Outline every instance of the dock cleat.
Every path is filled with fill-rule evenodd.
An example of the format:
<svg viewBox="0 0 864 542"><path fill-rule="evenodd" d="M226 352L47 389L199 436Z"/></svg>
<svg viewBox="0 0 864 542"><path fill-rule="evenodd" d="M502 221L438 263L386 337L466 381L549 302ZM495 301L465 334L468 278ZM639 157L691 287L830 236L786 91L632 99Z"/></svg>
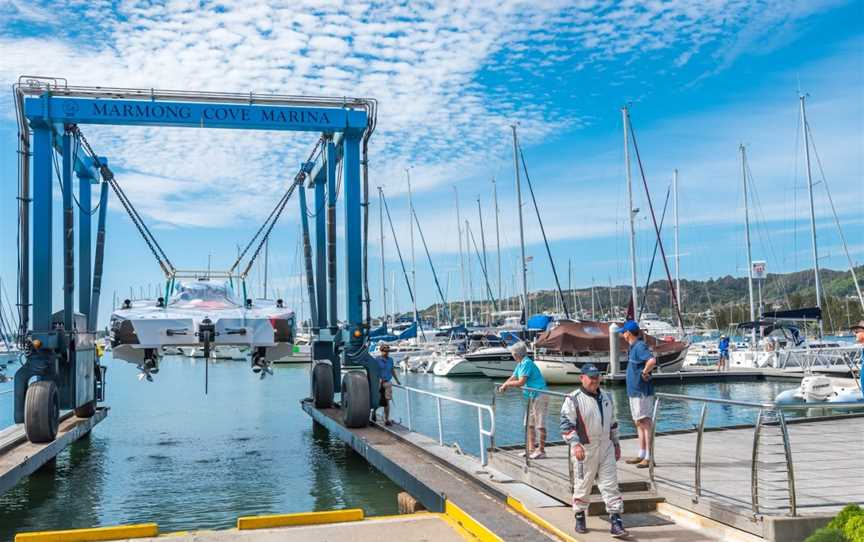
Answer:
<svg viewBox="0 0 864 542"><path fill-rule="evenodd" d="M610 514L609 521L611 526L610 531L611 536L615 538L625 538L629 536L628 531L624 528L623 521L620 514L616 513Z"/></svg>

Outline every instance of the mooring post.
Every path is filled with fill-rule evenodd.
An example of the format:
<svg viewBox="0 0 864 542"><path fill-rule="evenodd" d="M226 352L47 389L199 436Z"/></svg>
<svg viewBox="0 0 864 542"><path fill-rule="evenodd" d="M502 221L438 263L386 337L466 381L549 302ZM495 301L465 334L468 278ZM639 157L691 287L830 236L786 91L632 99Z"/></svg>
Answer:
<svg viewBox="0 0 864 542"><path fill-rule="evenodd" d="M620 366L618 358L618 336L619 328L617 324L613 323L609 327L610 346L609 357L609 368L608 373L612 376L620 372Z"/></svg>

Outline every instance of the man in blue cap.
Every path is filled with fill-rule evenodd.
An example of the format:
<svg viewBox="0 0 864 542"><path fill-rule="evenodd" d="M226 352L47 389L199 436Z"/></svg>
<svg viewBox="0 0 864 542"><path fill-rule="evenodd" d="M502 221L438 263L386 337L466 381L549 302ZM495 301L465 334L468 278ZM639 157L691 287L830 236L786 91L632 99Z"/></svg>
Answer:
<svg viewBox="0 0 864 542"><path fill-rule="evenodd" d="M652 418L655 397L651 374L656 366L656 359L645 342L638 324L633 320L628 320L621 329L622 335L630 346L628 356L628 362L626 376L626 387L632 417L637 428L640 449L639 456L626 460L627 464L634 464L639 468L646 468L650 466L650 445Z"/></svg>
<svg viewBox="0 0 864 542"><path fill-rule="evenodd" d="M600 370L591 363L581 367L581 387L567 396L561 409L560 428L562 436L569 445L573 464L574 484L572 505L575 515L575 531L579 534L587 533L586 516L590 501L590 496L595 480L605 503L610 523L610 533L617 538L628 536L622 520L623 502L618 484L616 463L621 453L618 438L618 428L612 395L600 389Z"/></svg>

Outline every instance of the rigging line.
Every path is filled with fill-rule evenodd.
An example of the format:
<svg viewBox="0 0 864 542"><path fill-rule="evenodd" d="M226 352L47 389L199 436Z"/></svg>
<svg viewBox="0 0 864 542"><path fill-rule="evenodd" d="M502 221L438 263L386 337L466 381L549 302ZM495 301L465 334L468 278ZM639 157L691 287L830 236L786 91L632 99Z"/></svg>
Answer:
<svg viewBox="0 0 864 542"><path fill-rule="evenodd" d="M64 186L61 175L62 168L60 166L58 162L56 150L52 150L52 157L55 173L61 192L62 193ZM90 211L85 211L79 201L73 190L72 194L72 198L76 206L81 212L90 216L93 216L98 210L99 205L97 204L96 208ZM74 162L74 156L73 158L73 164Z"/></svg>
<svg viewBox="0 0 864 542"><path fill-rule="evenodd" d="M414 218L429 264L432 271L434 281L443 306L446 317L451 327L453 326L453 321L448 308L448 303L441 287L426 241L415 210L413 213Z"/></svg>
<svg viewBox="0 0 864 542"><path fill-rule="evenodd" d="M820 157L816 148L814 139L808 121L806 127L808 133L810 142L813 149L822 182L823 182L836 226L842 243L859 300L864 310L864 298L855 270L854 263L849 252L847 241L839 220L838 216L823 168Z"/></svg>
<svg viewBox="0 0 864 542"><path fill-rule="evenodd" d="M383 189L379 186L379 190L387 217L394 243L403 273L403 274L412 304L412 306L416 304L414 294L401 251L395 231L386 197L384 196ZM421 332L423 331L421 320L419 319L416 313L414 315L415 322L417 322Z"/></svg>
<svg viewBox="0 0 864 542"><path fill-rule="evenodd" d="M257 258L268 239L276 223L280 217L297 186L302 184L302 177L299 173L296 181L290 186L280 202L281 206L272 221L270 222L266 232L261 239L243 272L240 275L241 280L245 280Z"/></svg>
<svg viewBox="0 0 864 542"><path fill-rule="evenodd" d="M755 222L759 227L756 229L764 249L766 245L770 254L776 261L780 261L772 241L770 237L763 231L762 225L768 222L763 209L756 184L748 160L745 164L748 180L748 185L753 198L755 211L762 219ZM788 294L788 288L785 280L782 275L778 273L775 276L778 282L786 304L788 308L792 309Z"/></svg>
<svg viewBox="0 0 864 542"><path fill-rule="evenodd" d="M148 227L115 178L112 170L101 161L78 126L72 124L72 131L80 140L86 153L90 156L99 170L104 182L108 182L141 235L168 278L175 273L176 269Z"/></svg>
<svg viewBox="0 0 864 542"><path fill-rule="evenodd" d="M648 291L655 262L658 250L658 243L656 239L652 257L647 276L639 309L636 320L639 321L647 304L648 295ZM660 227L660 231L662 232L671 191L671 184L667 189L663 209L661 214Z"/></svg>
<svg viewBox="0 0 864 542"><path fill-rule="evenodd" d="M643 166L640 155L632 122L628 122L638 165L651 215L664 266L673 300L673 305L677 314L680 327L683 335L686 335L683 320L674 285L662 241L660 237L660 233L647 183L647 179L645 175Z"/></svg>
<svg viewBox="0 0 864 542"><path fill-rule="evenodd" d="M487 290L487 294L492 304L493 311L498 312L497 301L492 292L489 282L487 271L479 251L472 231L469 224L468 232L480 264Z"/></svg>
<svg viewBox="0 0 864 542"><path fill-rule="evenodd" d="M551 251L545 231L545 228L539 210L528 171L521 145L519 145L519 152L528 187L544 241L544 243L553 273L558 293L567 319L571 319L571 314L561 287L555 263Z"/></svg>
<svg viewBox="0 0 864 542"><path fill-rule="evenodd" d="M258 238L268 225L273 217L282 206L282 209L287 201L286 196L291 197L286 193L277 202L265 220L256 232L228 270L229 275L235 271ZM319 137L308 156L305 164L312 162L317 150L323 141L323 137ZM288 189L287 192L292 192L300 176L305 180L305 174L301 169ZM248 273L249 266L247 269L246 273Z"/></svg>

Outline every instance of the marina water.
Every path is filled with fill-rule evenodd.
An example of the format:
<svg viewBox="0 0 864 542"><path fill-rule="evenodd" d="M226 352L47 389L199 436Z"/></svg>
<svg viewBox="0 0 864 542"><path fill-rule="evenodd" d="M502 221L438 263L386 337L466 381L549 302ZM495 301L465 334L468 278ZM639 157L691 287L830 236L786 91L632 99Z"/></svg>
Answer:
<svg viewBox="0 0 864 542"><path fill-rule="evenodd" d="M187 358L166 358L154 383L140 382L131 364L112 361L108 352L103 362L109 367L107 395L110 414L91 434L63 451L56 460L0 497L0 540L7 540L21 530L78 528L124 523L157 522L162 532L233 527L238 516L358 507L369 515L396 514L399 488L324 429L315 427L298 402L309 395L309 365L276 366L274 376L261 381L244 362L210 362L209 395L204 394L204 361ZM659 391L749 400L769 400L792 383L768 382L713 383L657 386ZM407 385L488 404L494 392L491 380L483 378L448 379L419 373L399 376ZM444 403L444 441L474 455L479 449L476 415L472 408ZM496 396L497 445L521 442L524 402L519 391ZM412 398L412 418L417 430L437 438L437 422L434 399ZM708 425L715 426L752 422L754 412L719 407L709 410ZM694 414L686 406L670 403L661 430L693 427ZM0 428L12 424L11 383L0 385ZM622 387L613 388L624 435L633 432ZM394 418L407 423L404 391L395 390ZM549 410L550 439L558 439L556 400Z"/></svg>

